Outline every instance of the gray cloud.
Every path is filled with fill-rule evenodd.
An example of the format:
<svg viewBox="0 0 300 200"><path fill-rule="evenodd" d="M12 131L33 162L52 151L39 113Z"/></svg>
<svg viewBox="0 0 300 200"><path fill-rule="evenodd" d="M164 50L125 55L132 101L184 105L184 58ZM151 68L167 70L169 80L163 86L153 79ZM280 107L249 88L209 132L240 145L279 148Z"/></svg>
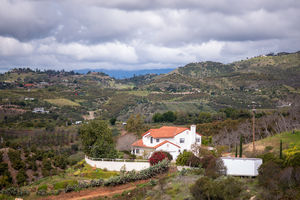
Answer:
<svg viewBox="0 0 300 200"><path fill-rule="evenodd" d="M254 0L250 1L228 0L211 0L207 1L189 0L185 1L179 0L109 0L64 0L60 1L42 0L0 0L0 69L16 66L52 67L69 69L95 67L122 69L173 67L191 62L210 60L228 62L274 51L298 51L300 42L300 26L298 22L300 18L300 1L294 0Z"/></svg>

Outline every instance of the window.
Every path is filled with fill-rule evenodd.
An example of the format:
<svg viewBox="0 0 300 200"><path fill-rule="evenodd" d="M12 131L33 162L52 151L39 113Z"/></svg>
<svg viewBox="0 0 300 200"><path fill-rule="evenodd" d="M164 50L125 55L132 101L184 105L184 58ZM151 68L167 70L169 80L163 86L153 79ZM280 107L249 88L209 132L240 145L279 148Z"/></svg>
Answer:
<svg viewBox="0 0 300 200"><path fill-rule="evenodd" d="M196 142L199 143L200 142L200 138L196 138Z"/></svg>
<svg viewBox="0 0 300 200"><path fill-rule="evenodd" d="M136 151L136 154L139 154L139 149L134 150Z"/></svg>
<svg viewBox="0 0 300 200"><path fill-rule="evenodd" d="M159 142L159 139L156 139L156 142Z"/></svg>
<svg viewBox="0 0 300 200"><path fill-rule="evenodd" d="M184 138L180 138L180 143L184 143Z"/></svg>
<svg viewBox="0 0 300 200"><path fill-rule="evenodd" d="M153 138L151 137L150 139L150 143L153 143Z"/></svg>

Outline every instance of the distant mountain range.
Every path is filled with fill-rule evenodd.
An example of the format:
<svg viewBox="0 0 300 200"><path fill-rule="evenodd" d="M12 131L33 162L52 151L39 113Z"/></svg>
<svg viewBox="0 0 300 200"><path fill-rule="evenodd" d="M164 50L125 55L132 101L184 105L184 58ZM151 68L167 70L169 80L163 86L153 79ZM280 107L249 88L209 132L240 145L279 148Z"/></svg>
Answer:
<svg viewBox="0 0 300 200"><path fill-rule="evenodd" d="M131 78L131 77L143 75L148 74L165 74L170 72L176 68L169 68L167 69L153 69L135 70L117 70L99 69L83 69L75 70L73 71L79 73L83 74L87 74L90 70L90 72L102 72L109 75L111 77L118 79Z"/></svg>

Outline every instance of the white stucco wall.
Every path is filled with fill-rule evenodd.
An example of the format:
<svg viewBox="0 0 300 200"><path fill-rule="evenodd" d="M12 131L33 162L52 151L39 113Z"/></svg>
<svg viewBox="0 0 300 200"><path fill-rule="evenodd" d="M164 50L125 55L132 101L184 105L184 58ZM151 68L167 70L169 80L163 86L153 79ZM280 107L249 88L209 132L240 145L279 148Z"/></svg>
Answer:
<svg viewBox="0 0 300 200"><path fill-rule="evenodd" d="M262 159L256 158L238 158L222 157L221 159L223 160L224 164L227 169L227 175L240 176L257 176L258 174L258 169L262 163Z"/></svg>
<svg viewBox="0 0 300 200"><path fill-rule="evenodd" d="M156 149L158 151L164 151L169 152L172 156L174 161L175 160L176 160L178 155L179 155L180 152L177 150L180 150L180 148L174 145L169 143L166 143Z"/></svg>
<svg viewBox="0 0 300 200"><path fill-rule="evenodd" d="M139 171L150 167L150 163L148 162L130 162L104 161L95 161L85 157L85 159L86 163L93 167L104 169L105 168L110 171L120 171L123 166L125 165L125 170L128 171L134 170Z"/></svg>

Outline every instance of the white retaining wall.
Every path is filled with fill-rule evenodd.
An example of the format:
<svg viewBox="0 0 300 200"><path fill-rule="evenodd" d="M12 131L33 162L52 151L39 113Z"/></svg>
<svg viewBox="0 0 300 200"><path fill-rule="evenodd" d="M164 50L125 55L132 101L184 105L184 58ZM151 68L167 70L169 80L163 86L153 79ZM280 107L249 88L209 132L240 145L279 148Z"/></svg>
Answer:
<svg viewBox="0 0 300 200"><path fill-rule="evenodd" d="M148 162L128 162L117 160L119 161L106 161L94 160L90 159L87 157L85 157L85 159L86 163L93 167L99 168L101 169L105 169L105 168L110 171L120 171L123 166L125 166L125 170L128 171L134 170L139 171L150 167L150 163Z"/></svg>

